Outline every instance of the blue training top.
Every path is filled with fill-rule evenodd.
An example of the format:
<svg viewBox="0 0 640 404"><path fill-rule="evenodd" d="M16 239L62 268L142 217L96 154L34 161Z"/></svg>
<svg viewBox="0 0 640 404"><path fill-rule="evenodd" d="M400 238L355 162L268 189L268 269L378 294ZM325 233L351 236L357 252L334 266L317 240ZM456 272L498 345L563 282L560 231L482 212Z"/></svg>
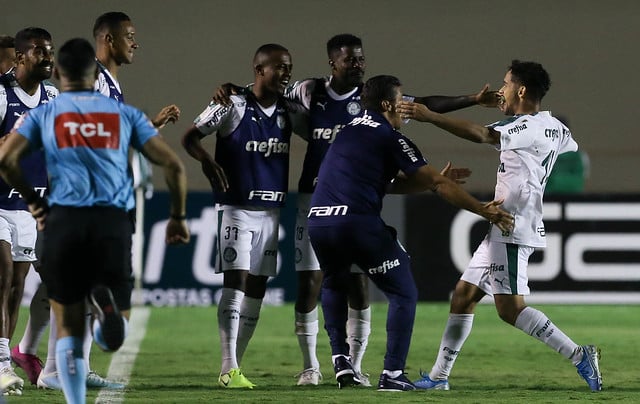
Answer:
<svg viewBox="0 0 640 404"><path fill-rule="evenodd" d="M354 119L342 129L327 152L321 166L316 187L312 196L309 217L309 224L318 226L331 224L343 217L355 215L379 216L382 208L382 200L391 181L401 169L407 176L412 174L427 162L412 141L391 126L381 114L365 110L363 115Z"/></svg>
<svg viewBox="0 0 640 404"><path fill-rule="evenodd" d="M46 163L50 178L50 189L49 204L56 205L80 207L89 206L110 206L128 210L133 208L133 179L128 167L128 149L130 145L140 151L145 143L158 133L144 113L133 107L116 101L93 91L82 91L78 92L65 92L48 104L28 112L17 131L30 142L32 148L44 148Z"/></svg>

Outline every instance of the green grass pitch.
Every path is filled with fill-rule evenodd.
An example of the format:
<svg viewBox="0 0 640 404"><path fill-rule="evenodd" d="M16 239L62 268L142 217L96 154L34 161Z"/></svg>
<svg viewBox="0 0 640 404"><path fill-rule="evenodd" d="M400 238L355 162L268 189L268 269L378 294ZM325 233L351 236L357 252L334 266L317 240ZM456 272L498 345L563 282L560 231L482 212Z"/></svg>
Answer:
<svg viewBox="0 0 640 404"><path fill-rule="evenodd" d="M258 387L253 390L227 390L216 387L220 357L215 307L152 308L146 333L135 361L130 381L122 397L124 403L334 403L338 404L383 402L398 403L448 402L455 403L513 403L640 402L640 306L610 305L533 305L546 313L554 323L579 344L597 344L602 350L601 367L604 385L602 393L591 393L570 362L541 343L498 319L493 305L479 305L473 330L458 359L450 379L451 391L388 393L375 392L375 388L354 388L338 390L335 386L326 334L321 327L318 343L318 354L324 379L320 386L297 387L295 375L302 370L301 356L293 330L293 306L287 305L281 307L263 306L258 327L243 360L243 371ZM428 370L432 365L448 313L448 304L421 303L418 308L406 371L411 379L417 379L420 368ZM371 381L375 383L381 370L384 352L386 305L378 302L372 306L372 332L367 353L363 362L363 370L371 374ZM27 383L22 397L7 397L7 403L64 403L62 392L38 390ZM100 352L94 345L92 367L102 375L106 374L111 355ZM21 338L28 311L23 309L13 344ZM40 348L40 357L46 358L46 334ZM98 390L89 390L88 402L95 402Z"/></svg>

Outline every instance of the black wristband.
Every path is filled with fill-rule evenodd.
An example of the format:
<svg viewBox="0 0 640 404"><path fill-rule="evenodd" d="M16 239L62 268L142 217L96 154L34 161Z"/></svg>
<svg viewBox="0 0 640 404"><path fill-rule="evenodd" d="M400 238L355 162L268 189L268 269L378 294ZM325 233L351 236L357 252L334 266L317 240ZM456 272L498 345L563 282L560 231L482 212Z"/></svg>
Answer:
<svg viewBox="0 0 640 404"><path fill-rule="evenodd" d="M171 214L170 217L172 219L180 221L185 220L186 220L186 215L181 215Z"/></svg>

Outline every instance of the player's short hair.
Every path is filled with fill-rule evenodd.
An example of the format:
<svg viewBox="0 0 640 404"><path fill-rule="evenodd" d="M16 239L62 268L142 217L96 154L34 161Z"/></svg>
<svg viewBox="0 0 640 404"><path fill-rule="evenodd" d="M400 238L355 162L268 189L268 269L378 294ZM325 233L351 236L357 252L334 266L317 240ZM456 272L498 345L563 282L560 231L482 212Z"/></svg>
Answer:
<svg viewBox="0 0 640 404"><path fill-rule="evenodd" d="M274 52L285 52L289 53L288 49L281 45L273 43L265 44L261 46L256 50L253 61L254 67L258 65L264 58Z"/></svg>
<svg viewBox="0 0 640 404"><path fill-rule="evenodd" d="M113 31L117 30L122 22L131 21L130 17L126 14L122 12L108 12L99 16L96 20L94 24L93 31L93 35L96 39L104 30Z"/></svg>
<svg viewBox="0 0 640 404"><path fill-rule="evenodd" d="M525 86L526 88L526 94L535 101L540 101L545 96L551 85L550 76L540 63L528 61L521 61L516 59L512 61L509 67L513 80Z"/></svg>
<svg viewBox="0 0 640 404"><path fill-rule="evenodd" d="M16 33L15 38L15 48L16 52L25 53L29 49L30 43L28 43L34 39L42 39L46 40L51 41L52 38L50 33L43 28L35 27L28 27Z"/></svg>
<svg viewBox="0 0 640 404"><path fill-rule="evenodd" d="M332 52L338 51L343 47L362 47L362 40L358 37L351 34L345 33L336 35L329 39L326 46L327 48L327 53L330 58Z"/></svg>
<svg viewBox="0 0 640 404"><path fill-rule="evenodd" d="M82 38L74 38L64 43L58 52L57 66L66 78L73 81L85 79L84 78L88 71L96 66L94 49L90 42Z"/></svg>
<svg viewBox="0 0 640 404"><path fill-rule="evenodd" d="M11 48L15 48L15 41L14 37L7 35L0 35L0 48L5 49Z"/></svg>
<svg viewBox="0 0 640 404"><path fill-rule="evenodd" d="M393 102L395 99L396 93L395 89L402 85L399 79L396 77L388 75L380 75L368 79L364 85L361 94L361 100L362 106L366 109L381 112L382 110L381 102L385 100Z"/></svg>

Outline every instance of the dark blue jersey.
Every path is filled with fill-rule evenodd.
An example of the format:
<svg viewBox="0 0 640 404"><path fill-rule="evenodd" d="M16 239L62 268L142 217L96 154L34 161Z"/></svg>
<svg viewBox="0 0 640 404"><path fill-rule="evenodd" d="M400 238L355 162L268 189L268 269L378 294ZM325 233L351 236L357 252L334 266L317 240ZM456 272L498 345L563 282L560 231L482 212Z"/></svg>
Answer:
<svg viewBox="0 0 640 404"><path fill-rule="evenodd" d="M355 117L361 114L360 96L361 86L342 96L334 93L328 88L329 80L324 78L303 81L300 85L312 85L313 88L310 93L309 107L310 115L310 132L301 175L298 186L299 193L312 193L316 184L320 166L329 147L334 141L338 132ZM290 94L297 94L302 93L294 88Z"/></svg>
<svg viewBox="0 0 640 404"><path fill-rule="evenodd" d="M292 128L288 109L284 99L280 99L274 107L273 113L269 116L259 105L252 94L244 96L232 96L233 106L225 106L212 103L196 118L195 125L204 136L216 132L217 136L215 155L215 160L224 170L229 182L229 188L227 192L214 191L214 201L219 204L242 206L254 206L271 208L283 206L288 188L289 152Z"/></svg>
<svg viewBox="0 0 640 404"><path fill-rule="evenodd" d="M34 150L20 159L20 166L26 179L42 197L48 188L48 178L46 168L44 155L41 150ZM3 84L6 99L1 101L6 103L6 109L3 120L0 124L0 137L4 136L11 131L18 119L27 111L31 109L20 100L14 89L15 83L6 80ZM24 202L18 192L0 177L0 209L11 210L28 210L28 206ZM56 93L49 92L42 82L40 85L40 97L38 105L42 105L48 103L51 98L55 97Z"/></svg>
<svg viewBox="0 0 640 404"><path fill-rule="evenodd" d="M382 208L382 200L391 181L401 171L410 175L427 162L412 141L393 128L381 114L371 111L365 111L361 117L356 118L342 129L329 149L320 168L317 185L312 197L309 218L309 225L323 225L331 223L345 216L379 215Z"/></svg>
<svg viewBox="0 0 640 404"><path fill-rule="evenodd" d="M118 83L114 80L106 67L96 59L99 74L94 86L95 90L106 96L115 100L122 103L125 102L123 94L120 88Z"/></svg>

